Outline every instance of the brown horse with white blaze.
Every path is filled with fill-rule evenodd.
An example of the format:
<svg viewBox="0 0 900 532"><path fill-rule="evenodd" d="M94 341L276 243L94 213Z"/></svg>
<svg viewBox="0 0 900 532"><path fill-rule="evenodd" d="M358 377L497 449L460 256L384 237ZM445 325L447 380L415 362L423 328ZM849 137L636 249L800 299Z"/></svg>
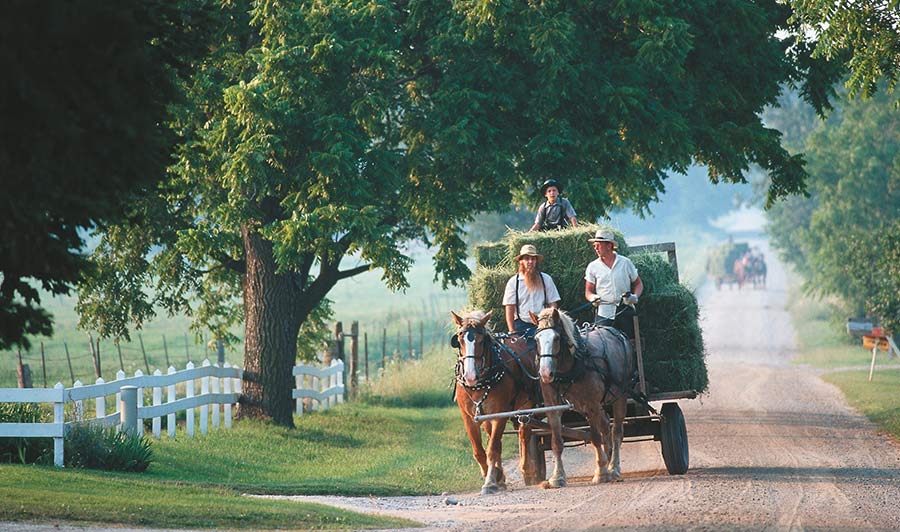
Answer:
<svg viewBox="0 0 900 532"><path fill-rule="evenodd" d="M596 467L592 482L596 483L621 480L619 453L624 434L623 426L627 411L628 393L634 366L631 344L620 331L609 327L594 328L582 339L568 314L548 307L537 316L531 315L538 328L535 338L538 344L541 387L545 405L550 406L571 403L576 411L585 417L589 425L590 440L596 451ZM557 411L546 414L552 431L551 444L555 459L555 468L548 482L550 487L566 486L566 475L562 461L564 445L561 427L561 413ZM610 420L604 406L608 403L612 404L613 426L610 432Z"/></svg>
<svg viewBox="0 0 900 532"><path fill-rule="evenodd" d="M479 415L505 412L534 406L533 398L536 394L534 359L534 352L528 352L527 342L519 336L496 335L486 326L492 314L477 310L461 316L451 312L457 331L450 343L458 349L455 396L472 449L475 460L479 464L484 482L481 493L490 494L506 488L506 477L502 464L502 438L507 422L506 416L478 423L474 418ZM535 473L526 470L525 450L531 434L531 428L523 424L519 429L519 440L521 453L520 466L526 479L533 477ZM488 438L488 448L484 449L481 433L482 427Z"/></svg>

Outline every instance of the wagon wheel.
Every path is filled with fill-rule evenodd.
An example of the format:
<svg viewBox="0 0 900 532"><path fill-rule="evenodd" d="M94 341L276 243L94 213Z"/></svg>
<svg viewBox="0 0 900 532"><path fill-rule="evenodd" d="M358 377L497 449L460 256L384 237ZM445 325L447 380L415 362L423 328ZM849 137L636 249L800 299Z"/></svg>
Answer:
<svg viewBox="0 0 900 532"><path fill-rule="evenodd" d="M662 454L667 470L671 475L684 474L689 468L689 449L684 416L678 404L671 402L664 404L661 411L660 430L660 435Z"/></svg>
<svg viewBox="0 0 900 532"><path fill-rule="evenodd" d="M540 436L531 433L526 449L522 451L525 455L525 470L523 474L525 484L530 486L542 483L546 478L546 470L545 451L543 446L543 442Z"/></svg>

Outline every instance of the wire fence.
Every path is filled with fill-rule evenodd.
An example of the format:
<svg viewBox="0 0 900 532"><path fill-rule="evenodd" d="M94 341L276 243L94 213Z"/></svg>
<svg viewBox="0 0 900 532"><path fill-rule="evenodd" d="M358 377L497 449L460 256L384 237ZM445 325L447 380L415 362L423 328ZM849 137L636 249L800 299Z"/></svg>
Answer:
<svg viewBox="0 0 900 532"><path fill-rule="evenodd" d="M219 358L218 346L214 339L202 338L186 331L181 333L135 333L130 341L117 343L111 340L99 340L92 332L61 339L33 340L32 348L27 351L13 350L0 352L0 387L16 387L20 380L20 360L34 387L53 387L58 381L70 386L76 381L93 382L96 378L113 379L119 370L132 374L139 369L150 375L156 368L165 372L169 366L183 367L187 362L198 363L206 358L215 361ZM392 362L420 358L424 352L446 346L451 331L450 310L459 310L465 306L465 297L458 295L446 296L438 295L421 300L420 307L382 312L371 318L358 321L356 338L357 358L357 375L376 380L380 372ZM341 321L343 336L332 336L330 343L342 340L343 358L350 364L353 321ZM239 343L232 346L223 346L222 361L239 367L243 367L243 345ZM326 345L317 353L298 353L298 360L323 362L333 345Z"/></svg>

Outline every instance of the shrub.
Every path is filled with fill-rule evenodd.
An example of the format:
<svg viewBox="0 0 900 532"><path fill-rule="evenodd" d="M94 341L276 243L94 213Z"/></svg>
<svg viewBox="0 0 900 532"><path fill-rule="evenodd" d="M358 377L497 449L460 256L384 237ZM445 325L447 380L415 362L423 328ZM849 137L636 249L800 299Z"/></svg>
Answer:
<svg viewBox="0 0 900 532"><path fill-rule="evenodd" d="M76 424L66 437L65 450L65 466L116 471L144 472L152 461L151 441L145 435L135 436L119 431L113 427L103 427L86 424Z"/></svg>
<svg viewBox="0 0 900 532"><path fill-rule="evenodd" d="M0 463L31 463L40 462L42 458L51 454L52 439L46 438L0 438ZM29 403L0 403L0 423L41 423L46 422L47 415L37 404Z"/></svg>

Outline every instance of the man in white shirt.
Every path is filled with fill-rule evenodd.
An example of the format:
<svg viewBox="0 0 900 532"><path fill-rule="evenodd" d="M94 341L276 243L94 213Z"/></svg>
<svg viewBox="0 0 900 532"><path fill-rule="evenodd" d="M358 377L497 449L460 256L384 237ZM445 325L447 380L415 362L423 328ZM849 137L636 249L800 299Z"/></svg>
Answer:
<svg viewBox="0 0 900 532"><path fill-rule="evenodd" d="M587 266L585 273L585 298L597 307L597 315L594 323L598 325L615 326L633 340L634 336L633 318L635 305L643 291L643 285L636 268L631 260L616 253L618 245L611 230L600 229L595 234L594 238L588 239L599 257Z"/></svg>
<svg viewBox="0 0 900 532"><path fill-rule="evenodd" d="M520 253L515 258L518 264L518 273L510 278L507 282L503 299L506 321L509 332L518 332L530 337L536 329L536 325L530 319L529 311L536 315L544 308L549 307L558 308L558 304L561 298L553 280L549 275L540 271L539 262L544 258L538 252L534 245L527 244L522 246Z"/></svg>

